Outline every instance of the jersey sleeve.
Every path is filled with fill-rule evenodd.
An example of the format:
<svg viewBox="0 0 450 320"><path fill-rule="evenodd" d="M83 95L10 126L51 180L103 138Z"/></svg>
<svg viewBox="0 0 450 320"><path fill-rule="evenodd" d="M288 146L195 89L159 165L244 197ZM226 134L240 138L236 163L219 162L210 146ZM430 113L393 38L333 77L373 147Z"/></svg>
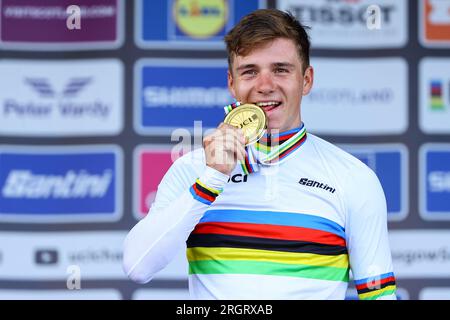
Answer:
<svg viewBox="0 0 450 320"><path fill-rule="evenodd" d="M364 170L351 173L346 187L347 211L347 216L345 229L347 246L349 254L350 266L358 295L360 300L391 299L396 299L396 285L388 236L387 221L387 209L385 195L377 177L368 167Z"/></svg>
<svg viewBox="0 0 450 320"><path fill-rule="evenodd" d="M124 242L123 267L129 278L140 283L145 283L151 280L154 275L165 267L175 256L180 249L185 247L186 240L207 209L221 192L228 180L228 176L216 170L205 165L198 167L191 165L186 161L178 159L170 168L158 186L157 194L148 215L135 225L127 235Z"/></svg>

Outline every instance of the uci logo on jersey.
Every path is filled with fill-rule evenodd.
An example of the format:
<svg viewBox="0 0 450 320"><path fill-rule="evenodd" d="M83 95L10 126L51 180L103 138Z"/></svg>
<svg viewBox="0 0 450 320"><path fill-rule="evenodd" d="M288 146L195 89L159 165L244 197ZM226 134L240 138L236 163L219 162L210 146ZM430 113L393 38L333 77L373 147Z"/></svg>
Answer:
<svg viewBox="0 0 450 320"><path fill-rule="evenodd" d="M24 219L29 222L106 221L116 220L122 211L120 198L122 180L121 175L122 157L119 149L114 146L97 146L79 147L46 146L42 147L20 146L8 146L0 147L0 201L0 220L17 220Z"/></svg>
<svg viewBox="0 0 450 320"><path fill-rule="evenodd" d="M228 179L228 182L239 183L243 182L247 182L248 175L238 174L236 174L232 176Z"/></svg>

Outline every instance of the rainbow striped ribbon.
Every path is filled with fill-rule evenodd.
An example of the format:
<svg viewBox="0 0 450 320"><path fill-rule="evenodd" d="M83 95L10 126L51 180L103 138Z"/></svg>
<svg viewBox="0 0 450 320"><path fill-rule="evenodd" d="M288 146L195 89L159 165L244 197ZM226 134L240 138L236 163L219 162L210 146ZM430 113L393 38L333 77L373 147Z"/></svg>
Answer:
<svg viewBox="0 0 450 320"><path fill-rule="evenodd" d="M287 140L280 144L269 147L262 145L259 141L254 144L245 147L246 152L246 156L244 160L240 161L240 165L244 174L249 174L258 171L258 165L277 165L283 161L291 154L303 144L307 136L306 129L303 124L300 128L292 130L298 131ZM242 103L236 102L224 107L225 113L226 115L232 110L240 106Z"/></svg>

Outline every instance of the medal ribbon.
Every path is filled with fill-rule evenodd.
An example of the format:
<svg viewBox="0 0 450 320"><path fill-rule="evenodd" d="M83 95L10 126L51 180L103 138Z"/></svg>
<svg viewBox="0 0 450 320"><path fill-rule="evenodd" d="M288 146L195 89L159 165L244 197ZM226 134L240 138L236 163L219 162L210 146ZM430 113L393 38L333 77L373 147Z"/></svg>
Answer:
<svg viewBox="0 0 450 320"><path fill-rule="evenodd" d="M240 165L244 174L249 174L258 171L258 165L275 165L280 163L286 159L288 155L292 153L302 145L306 139L307 135L305 126L303 125L299 128L293 129L280 135L271 135L266 133L261 139L254 144L245 147L246 153L245 159L240 161ZM225 113L226 115L232 110L240 106L239 101L224 107ZM271 146L271 140L274 140L276 144ZM288 139L283 141L283 137L289 137ZM281 144L278 143L282 140Z"/></svg>

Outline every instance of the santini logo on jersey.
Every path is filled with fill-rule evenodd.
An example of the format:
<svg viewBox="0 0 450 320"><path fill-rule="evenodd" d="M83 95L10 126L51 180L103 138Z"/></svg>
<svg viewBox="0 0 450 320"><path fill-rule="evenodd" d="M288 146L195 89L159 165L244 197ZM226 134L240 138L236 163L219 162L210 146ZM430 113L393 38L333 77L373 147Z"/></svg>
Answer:
<svg viewBox="0 0 450 320"><path fill-rule="evenodd" d="M335 188L333 188L327 185L317 181L311 180L307 178L302 178L299 180L299 184L304 185L309 187L313 187L323 189L332 193L336 192L335 191Z"/></svg>

